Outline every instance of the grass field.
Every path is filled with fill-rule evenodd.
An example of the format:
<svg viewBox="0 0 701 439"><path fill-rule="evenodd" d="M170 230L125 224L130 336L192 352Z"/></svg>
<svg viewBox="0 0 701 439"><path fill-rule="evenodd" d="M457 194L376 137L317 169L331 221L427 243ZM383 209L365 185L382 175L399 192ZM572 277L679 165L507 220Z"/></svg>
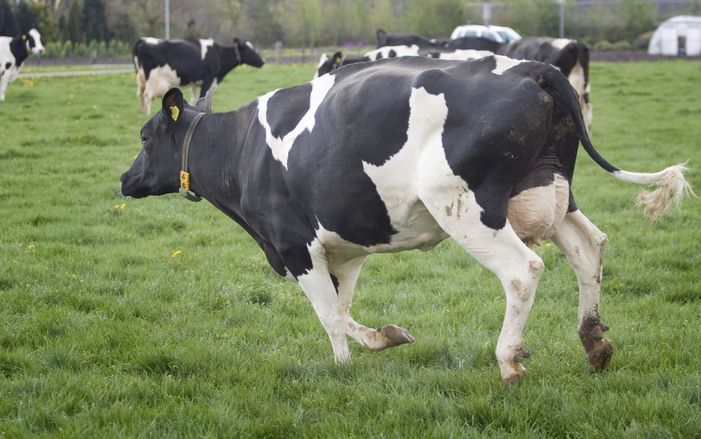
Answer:
<svg viewBox="0 0 701 439"><path fill-rule="evenodd" d="M493 352L502 321L504 297L496 278L449 241L429 253L413 252L369 257L356 289L354 311L356 319L372 327L392 322L408 327L417 338L416 343L373 355L352 344L353 365L334 366L328 339L301 290L275 276L251 238L208 203L188 203L177 195L136 200L119 196L119 177L139 151L139 130L146 118L138 112L133 75L22 79L8 88L7 101L0 105L0 207L0 438L219 437L445 438L450 437L701 438L701 200L685 199L682 210L651 224L632 203L640 187L613 180L582 152L573 187L580 209L610 237L605 259L602 315L617 350L606 373L591 373L576 333L577 285L571 269L555 246L547 244L537 249L546 264L525 337L529 375L523 384L508 389L501 382ZM691 184L701 193L701 62L666 62L591 65L595 145L608 160L626 170L653 171L689 159ZM233 71L216 91L215 110L229 110L275 88L308 80L315 67L283 65Z"/></svg>

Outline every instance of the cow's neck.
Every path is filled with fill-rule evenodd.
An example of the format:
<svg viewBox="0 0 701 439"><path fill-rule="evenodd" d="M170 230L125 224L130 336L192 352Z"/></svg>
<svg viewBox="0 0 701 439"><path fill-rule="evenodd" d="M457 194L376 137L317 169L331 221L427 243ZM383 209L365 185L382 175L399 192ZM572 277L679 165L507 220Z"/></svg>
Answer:
<svg viewBox="0 0 701 439"><path fill-rule="evenodd" d="M222 47L220 55L221 63L221 71L219 75L219 80L221 81L225 75L238 65L242 63L241 60L240 53L237 47Z"/></svg>
<svg viewBox="0 0 701 439"><path fill-rule="evenodd" d="M10 44L10 48L15 60L16 67L20 67L25 59L29 56L29 50L28 52L26 41L21 38L22 37L17 37L12 40Z"/></svg>
<svg viewBox="0 0 701 439"><path fill-rule="evenodd" d="M216 207L233 218L240 217L240 205L241 189L239 181L240 171L245 168L245 164L240 159L242 146L250 124L245 109L232 112L209 114L202 119L190 145L189 158L189 169L191 177L191 190L201 197L206 199Z"/></svg>

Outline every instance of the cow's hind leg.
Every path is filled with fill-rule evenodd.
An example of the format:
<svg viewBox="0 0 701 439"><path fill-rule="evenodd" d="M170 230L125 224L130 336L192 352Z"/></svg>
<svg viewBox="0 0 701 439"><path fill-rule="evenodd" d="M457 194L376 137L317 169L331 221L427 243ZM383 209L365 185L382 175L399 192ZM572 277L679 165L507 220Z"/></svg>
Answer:
<svg viewBox="0 0 701 439"><path fill-rule="evenodd" d="M607 239L606 235L602 232L578 210L568 213L554 236L553 240L563 252L572 266L578 279L580 296L578 317L580 338L592 367L598 371L606 367L613 353L613 347L610 341L603 337L603 333L609 328L600 320L599 306L601 283L602 259Z"/></svg>
<svg viewBox="0 0 701 439"><path fill-rule="evenodd" d="M367 327L355 321L350 314L353 293L365 255L336 265L331 270L338 283L338 300L345 322L346 335L351 337L368 350L379 351L391 347L414 341L414 337L404 328L391 324L376 329Z"/></svg>
<svg viewBox="0 0 701 439"><path fill-rule="evenodd" d="M419 196L428 210L443 230L455 240L484 266L492 271L500 280L505 292L506 300L506 310L503 324L496 349L496 355L503 380L508 383L520 381L525 375L526 370L522 364L522 360L529 355L522 346L524 328L533 303L539 277L544 267L542 260L520 240L507 221L501 229L494 229L483 224L481 217L484 208L477 203L474 193L468 189L464 181L454 175L435 169L426 173L419 191ZM509 202L505 196L504 203Z"/></svg>

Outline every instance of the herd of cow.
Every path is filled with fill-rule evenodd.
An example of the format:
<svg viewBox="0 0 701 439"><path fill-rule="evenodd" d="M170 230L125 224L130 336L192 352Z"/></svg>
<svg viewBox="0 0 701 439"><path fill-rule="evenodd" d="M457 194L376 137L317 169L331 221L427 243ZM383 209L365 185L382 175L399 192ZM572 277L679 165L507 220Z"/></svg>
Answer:
<svg viewBox="0 0 701 439"><path fill-rule="evenodd" d="M327 74L321 69L311 82L269 92L235 111L211 113L214 86L233 68L243 63L259 67L264 63L249 42L236 40L233 47L222 47L210 40L187 42L143 38L133 47L141 109L150 114L150 99L163 94L161 108L141 128L142 150L121 178L121 194L135 198L179 192L191 201L207 200L240 225L259 245L273 269L281 276L298 283L310 301L331 342L335 361L350 361L349 336L371 352L414 341L409 331L391 323L376 329L355 321L350 313L354 288L364 261L370 254L417 249L428 250L449 236L500 279L506 296L506 312L495 352L503 380L510 383L525 377L523 333L544 264L531 247L549 238L564 252L579 282L578 332L591 366L598 371L606 367L614 350L603 334L607 329L599 314L602 262L607 237L577 207L571 189L579 143L595 163L617 179L657 187L638 198L653 219L692 190L684 177L685 166L676 164L656 173L627 172L612 165L597 153L589 138L587 113L588 53L585 46L567 40L533 39L504 47L452 47L415 37L378 33L384 59L353 62L336 53ZM200 99L190 106L175 85L191 85ZM470 61L444 59L467 50L490 50ZM506 57L493 52L543 59L549 63ZM390 57L409 47L415 56ZM38 32L32 47L25 37L27 51L37 47ZM526 47L528 41L536 42L537 49Z"/></svg>

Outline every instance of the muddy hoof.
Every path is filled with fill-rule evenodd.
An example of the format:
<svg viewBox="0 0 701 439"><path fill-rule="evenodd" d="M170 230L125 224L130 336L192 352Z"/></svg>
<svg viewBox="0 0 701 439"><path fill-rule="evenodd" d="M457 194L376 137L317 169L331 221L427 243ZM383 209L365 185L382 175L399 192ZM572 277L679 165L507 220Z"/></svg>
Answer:
<svg viewBox="0 0 701 439"><path fill-rule="evenodd" d="M503 378L503 382L508 386L515 385L523 381L526 376L527 372L526 368L521 366L519 370L516 370L507 376Z"/></svg>
<svg viewBox="0 0 701 439"><path fill-rule="evenodd" d="M587 352L589 362L593 369L598 372L604 370L607 366L613 354L613 344L608 340L604 338L598 340L593 349Z"/></svg>
<svg viewBox="0 0 701 439"><path fill-rule="evenodd" d="M378 329L379 331L389 342L387 347L390 347L412 342L416 340L409 332L409 331L396 325L390 324Z"/></svg>

